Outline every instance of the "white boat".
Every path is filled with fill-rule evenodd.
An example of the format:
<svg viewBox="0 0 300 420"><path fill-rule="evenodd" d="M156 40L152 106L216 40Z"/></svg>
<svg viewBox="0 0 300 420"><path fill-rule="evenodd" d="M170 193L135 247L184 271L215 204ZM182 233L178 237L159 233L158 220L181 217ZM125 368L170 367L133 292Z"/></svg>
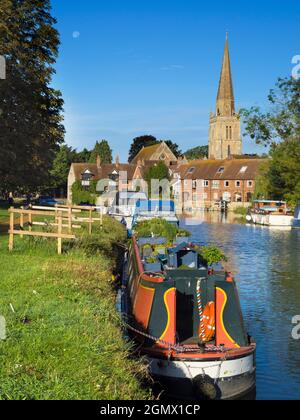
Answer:
<svg viewBox="0 0 300 420"><path fill-rule="evenodd" d="M299 203L296 208L295 211L293 223L293 228L300 228L300 203Z"/></svg>
<svg viewBox="0 0 300 420"><path fill-rule="evenodd" d="M172 224L179 225L179 220L176 215L175 206L174 201L170 200L148 200L146 201L140 201L137 203L133 223L133 225L140 222L157 218L161 218Z"/></svg>
<svg viewBox="0 0 300 420"><path fill-rule="evenodd" d="M247 217L247 221L251 222L255 224L267 226L279 226L292 227L294 221L294 217L292 211L288 207L286 202L282 201L258 200L253 203L253 207L249 211Z"/></svg>

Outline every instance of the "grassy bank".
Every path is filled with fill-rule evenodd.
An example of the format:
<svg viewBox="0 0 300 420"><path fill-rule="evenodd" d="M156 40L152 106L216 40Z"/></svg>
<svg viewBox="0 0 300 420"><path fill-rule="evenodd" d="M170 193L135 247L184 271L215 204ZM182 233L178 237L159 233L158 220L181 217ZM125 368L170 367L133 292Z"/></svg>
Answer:
<svg viewBox="0 0 300 420"><path fill-rule="evenodd" d="M112 270L116 264L115 241L124 241L124 234L114 220L106 223L100 242L100 248L96 250L97 238L91 238L85 249L81 249L82 243L61 256L56 256L55 243L49 242L16 239L15 251L11 255L7 250L7 235L0 236L0 274L1 282L0 305L0 315L5 317L7 325L7 339L0 342L0 399L73 399L143 399L149 397L148 391L142 391L139 380L144 377L145 369L142 364L129 359L130 347L123 340L115 305L115 295L112 285Z"/></svg>

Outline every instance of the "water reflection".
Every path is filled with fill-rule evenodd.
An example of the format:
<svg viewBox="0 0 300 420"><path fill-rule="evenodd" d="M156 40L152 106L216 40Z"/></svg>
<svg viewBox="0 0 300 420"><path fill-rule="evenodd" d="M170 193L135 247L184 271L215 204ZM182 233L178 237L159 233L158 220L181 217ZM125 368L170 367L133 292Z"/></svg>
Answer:
<svg viewBox="0 0 300 420"><path fill-rule="evenodd" d="M237 223L233 214L227 217L218 213L204 213L196 219L182 219L181 225L191 231L194 240L206 243L215 243L223 249L230 260L226 267L234 273L237 281L246 325L248 330L255 338L258 344L257 357L257 399L300 399L300 342L292 339L291 332L293 327L292 318L300 313L300 230L280 229L273 229Z"/></svg>

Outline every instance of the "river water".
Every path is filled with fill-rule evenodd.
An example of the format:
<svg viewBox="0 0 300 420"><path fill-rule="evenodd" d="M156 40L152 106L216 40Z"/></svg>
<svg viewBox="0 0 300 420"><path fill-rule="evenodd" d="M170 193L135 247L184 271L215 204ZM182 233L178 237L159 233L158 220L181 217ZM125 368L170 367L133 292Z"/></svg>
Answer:
<svg viewBox="0 0 300 420"><path fill-rule="evenodd" d="M193 239L205 243L214 243L221 247L229 259L226 268L234 273L238 287L245 323L248 331L257 342L257 399L300 399L300 340L292 339L292 318L300 313L300 230L283 230L279 228L272 228L247 225L237 222L232 216L228 218L218 213L204 215L196 219L181 219L181 226L191 231Z"/></svg>

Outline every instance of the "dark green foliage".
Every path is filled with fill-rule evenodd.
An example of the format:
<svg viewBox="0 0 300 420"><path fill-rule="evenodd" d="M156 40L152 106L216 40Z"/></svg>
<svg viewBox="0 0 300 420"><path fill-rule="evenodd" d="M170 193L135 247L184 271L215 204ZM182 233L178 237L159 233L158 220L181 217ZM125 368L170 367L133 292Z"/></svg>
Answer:
<svg viewBox="0 0 300 420"><path fill-rule="evenodd" d="M278 141L284 141L293 138L300 139L300 81L293 78L285 78L283 79L278 79L275 89L271 89L268 99L271 105L271 110L265 113L258 107L253 107L249 110L242 110L241 114L246 125L246 134L256 141L256 143L266 145L275 143Z"/></svg>
<svg viewBox="0 0 300 420"><path fill-rule="evenodd" d="M227 261L227 257L225 255L218 247L214 246L202 246L196 248L198 252L204 263L205 263L209 266L220 263L221 262L225 262Z"/></svg>
<svg viewBox="0 0 300 420"><path fill-rule="evenodd" d="M184 153L184 156L189 160L195 160L199 159L208 158L209 150L208 146L200 146L190 149Z"/></svg>
<svg viewBox="0 0 300 420"><path fill-rule="evenodd" d="M159 143L157 139L154 136L150 135L146 135L138 137L134 139L130 148L128 161L131 162L137 155L142 149L144 147L148 147Z"/></svg>
<svg viewBox="0 0 300 420"><path fill-rule="evenodd" d="M112 151L107 141L103 140L100 142L97 141L95 146L92 152L91 153L89 161L91 163L96 163L97 159L97 156L100 156L102 165L103 164L111 164L112 162Z"/></svg>
<svg viewBox="0 0 300 420"><path fill-rule="evenodd" d="M89 163L91 156L91 151L90 151L85 148L80 152L76 152L75 158L74 162L81 163Z"/></svg>
<svg viewBox="0 0 300 420"><path fill-rule="evenodd" d="M52 184L54 188L61 188L66 190L67 184L67 180L71 164L75 161L76 151L66 145L62 145L56 155L54 160L52 170L51 168L50 174L52 178Z"/></svg>
<svg viewBox="0 0 300 420"><path fill-rule="evenodd" d="M145 135L135 138L133 141L129 152L129 156L128 161L131 162L143 148L144 147L148 147L157 144L161 143L163 140L159 140L155 137L151 135ZM171 140L166 140L164 141L174 154L177 158L182 155L182 153L177 144L172 142Z"/></svg>
<svg viewBox="0 0 300 420"><path fill-rule="evenodd" d="M77 181L73 184L72 189L72 196L73 204L78 205L82 203L87 203L91 205L95 205L96 203L97 198L96 191L96 181L92 181L91 184L90 188L87 190L82 187L81 181Z"/></svg>
<svg viewBox="0 0 300 420"><path fill-rule="evenodd" d="M269 162L262 164L261 171L256 184L256 198L271 199L286 199L293 205L300 200L300 80L296 80L292 78L279 79L275 89L271 90L270 94L268 98L271 105L270 111L265 113L255 106L249 110L243 110L242 113L246 127L246 133L259 144L267 145L271 145Z"/></svg>
<svg viewBox="0 0 300 420"><path fill-rule="evenodd" d="M0 184L2 189L16 189L20 187L24 190L49 183L49 173L58 147L64 140L64 128L62 124L63 101L60 92L51 87L52 76L55 71L53 67L58 54L59 36L55 28L56 20L51 16L49 0L34 0L30 1L12 0L1 0L0 11L0 55L5 57L7 66L6 70L7 76L6 80L0 80L0 95L1 99L0 112Z"/></svg>
<svg viewBox="0 0 300 420"><path fill-rule="evenodd" d="M156 180L160 181L165 180L169 181L170 180L170 176L168 167L166 166L164 162L158 162L158 163L153 166L152 166L145 172L144 177L144 178L148 185L148 191L149 197L152 196L155 198L160 197L165 194L169 197L170 195L170 191L156 191L152 190L152 180Z"/></svg>
<svg viewBox="0 0 300 420"><path fill-rule="evenodd" d="M190 232L180 229L175 225L170 223L165 220L160 218L148 220L138 223L135 230L139 237L151 237L152 235L162 237L164 237L170 241L173 241L177 236L186 237L190 236Z"/></svg>

